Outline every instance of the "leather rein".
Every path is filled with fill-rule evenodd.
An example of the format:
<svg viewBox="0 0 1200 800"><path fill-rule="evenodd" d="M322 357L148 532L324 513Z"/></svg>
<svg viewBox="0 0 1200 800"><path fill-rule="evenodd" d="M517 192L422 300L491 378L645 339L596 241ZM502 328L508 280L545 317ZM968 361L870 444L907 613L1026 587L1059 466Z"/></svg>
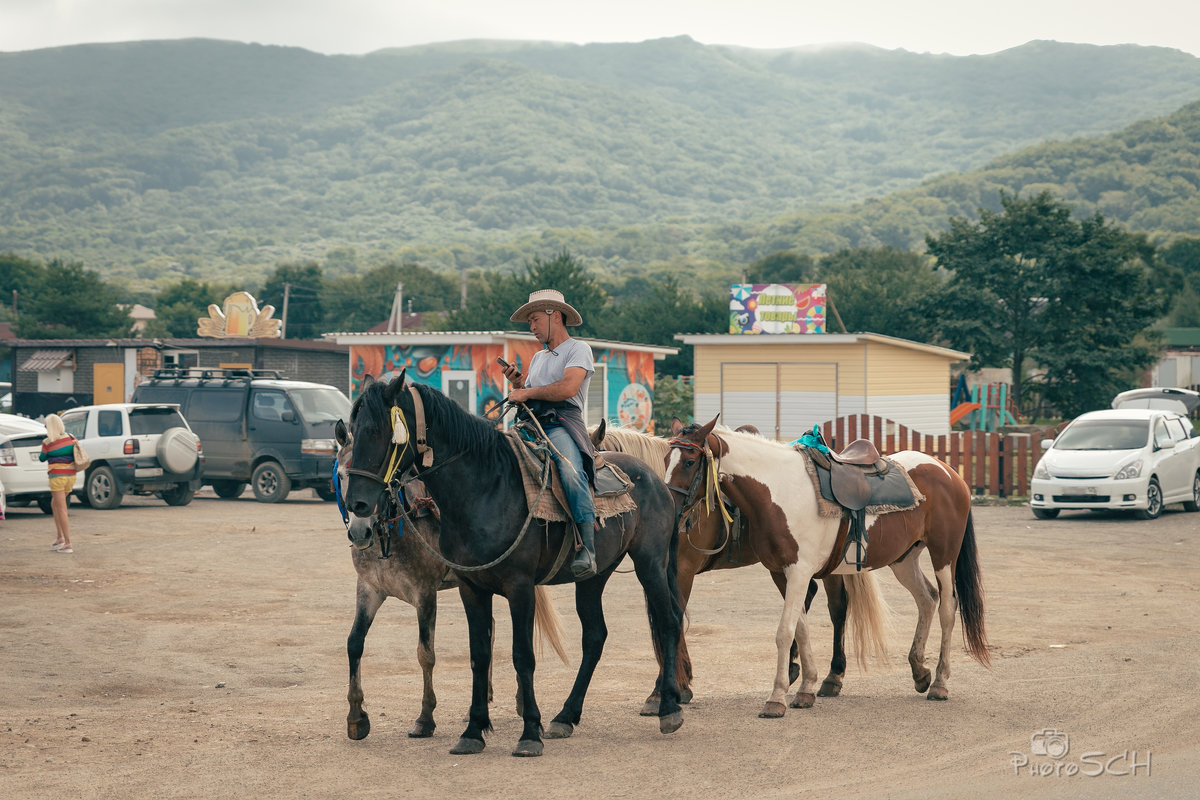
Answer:
<svg viewBox="0 0 1200 800"><path fill-rule="evenodd" d="M423 475L418 472L407 480L399 480L395 474L412 442L425 474L443 467L461 457L461 453L433 466L434 453L427 441L427 427L423 403L415 385L409 385L408 390L413 398L415 437L410 435L407 420L400 406L392 406L390 414L392 436L388 454L379 471L375 472L349 467L345 470L348 475L359 475L382 485L404 520L415 533L415 526L408 507L402 498L403 486ZM534 512L550 482L550 458L544 461L539 492L520 531L511 546L490 563L479 565L461 565L447 559L419 534L414 537L432 556L450 569L461 572L477 572L493 568L512 555L523 540L534 518ZM551 571L544 580L549 580L563 565L572 537L564 536L564 544ZM538 429L544 439L545 435L539 423Z"/></svg>
<svg viewBox="0 0 1200 800"><path fill-rule="evenodd" d="M702 446L683 438L674 438L669 441L670 449L693 450L700 454L701 463L694 473L690 487L686 490L667 484L668 489L684 496L684 506L677 516L677 526L687 518L683 532L688 544L696 551L705 555L716 555L723 551L730 541L732 517L728 513L720 496L718 486L718 459L707 445ZM718 547L711 549L699 547L691 540L690 531L701 500L705 502L708 513L712 513L712 499L720 510L724 531L724 539Z"/></svg>

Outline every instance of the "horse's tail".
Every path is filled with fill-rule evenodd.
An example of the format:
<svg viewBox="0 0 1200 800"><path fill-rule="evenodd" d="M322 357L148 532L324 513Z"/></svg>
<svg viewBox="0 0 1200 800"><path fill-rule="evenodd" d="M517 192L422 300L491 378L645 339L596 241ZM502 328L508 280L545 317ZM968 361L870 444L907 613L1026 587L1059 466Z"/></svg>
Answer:
<svg viewBox="0 0 1200 800"><path fill-rule="evenodd" d="M887 638L892 629L892 611L880 593L877 580L872 572L864 571L842 575L848 599L847 623L853 638L856 660L860 669L867 672L868 656L887 662Z"/></svg>
<svg viewBox="0 0 1200 800"><path fill-rule="evenodd" d="M990 667L990 658L984 620L984 595L979 567L977 547L972 514L968 512L964 535L955 566L955 586L966 646L970 655L981 664Z"/></svg>
<svg viewBox="0 0 1200 800"><path fill-rule="evenodd" d="M535 597L535 615L534 622L536 639L539 652L544 649L544 645L548 642L563 663L569 666L569 660L563 644L564 633L559 614L550 600L547 590L543 585L536 585L534 589Z"/></svg>

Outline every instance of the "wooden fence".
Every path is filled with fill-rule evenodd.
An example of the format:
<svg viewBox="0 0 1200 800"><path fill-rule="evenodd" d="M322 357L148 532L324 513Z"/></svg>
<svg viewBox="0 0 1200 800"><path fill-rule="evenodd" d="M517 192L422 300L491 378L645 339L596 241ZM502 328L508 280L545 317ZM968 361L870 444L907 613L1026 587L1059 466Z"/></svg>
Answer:
<svg viewBox="0 0 1200 800"><path fill-rule="evenodd" d="M1055 437L1062 426L1025 433L1004 433L956 431L946 436L932 436L919 433L885 418L871 415L850 415L826 422L821 428L826 441L836 450L859 438L869 439L885 455L903 450L915 450L940 459L959 472L975 494L1005 497L1028 496L1033 469L1041 453L1040 439Z"/></svg>

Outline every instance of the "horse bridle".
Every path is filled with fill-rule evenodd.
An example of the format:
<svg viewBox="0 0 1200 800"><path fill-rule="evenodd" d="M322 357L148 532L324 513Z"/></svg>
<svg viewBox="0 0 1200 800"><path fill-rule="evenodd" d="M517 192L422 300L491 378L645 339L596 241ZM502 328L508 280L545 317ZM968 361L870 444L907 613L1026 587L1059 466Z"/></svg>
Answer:
<svg viewBox="0 0 1200 800"><path fill-rule="evenodd" d="M349 466L345 468L347 475L355 475L366 478L388 489L410 445L414 446L423 468L428 468L432 466L434 454L427 441L426 422L423 403L415 386L410 384L407 388L413 398L414 412L415 437L410 434L407 420L402 409L397 404L391 407L390 416L392 435L389 450L378 471L373 472Z"/></svg>
<svg viewBox="0 0 1200 800"><path fill-rule="evenodd" d="M715 495L715 503L720 511L725 534L724 539L719 546L714 549L701 548L692 542L690 536L690 522L683 532L690 546L699 553L706 555L714 555L720 553L728 545L731 535L730 525L733 521L719 495L718 480L718 460L706 443L702 446L684 438L674 438L669 441L670 449L693 450L699 453L701 460L700 466L695 470L690 487L686 491L668 483L667 488L674 492L684 495L683 506L676 516L676 529L686 516L690 518L702 499L707 502ZM699 492L702 481L705 485L703 493ZM707 480L711 473L711 481Z"/></svg>

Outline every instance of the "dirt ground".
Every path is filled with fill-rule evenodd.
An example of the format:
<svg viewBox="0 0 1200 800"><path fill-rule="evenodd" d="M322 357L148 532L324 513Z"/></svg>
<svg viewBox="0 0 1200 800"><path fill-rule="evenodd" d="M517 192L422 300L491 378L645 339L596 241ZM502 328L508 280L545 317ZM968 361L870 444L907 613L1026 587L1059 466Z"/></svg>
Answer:
<svg viewBox="0 0 1200 800"><path fill-rule="evenodd" d="M654 719L637 716L655 673L641 593L632 574L616 575L605 596L610 636L574 738L547 742L542 759L509 757L519 734L506 605L498 602L495 731L480 756L450 756L470 703L466 627L456 592L441 594L437 643L438 730L430 740L406 738L421 697L414 611L395 599L384 605L368 640L362 673L373 733L358 743L345 736L346 638L351 622L355 576L337 510L303 490L279 506L219 499L205 491L187 508L135 497L113 512L71 506L74 556L52 554L53 523L35 509L13 509L0 527L0 796L41 798L412 797L685 797L694 799L828 797L1194 797L1200 776L1200 515L1172 509L1154 523L1086 513L1038 522L1024 506L988 506L975 509L994 667L987 670L967 658L957 631L949 702L928 702L913 690L905 657L916 615L910 598L888 571L878 577L895 616L891 661L863 674L852 663L843 694L773 721L757 718L773 677L774 637L781 602L765 571L757 566L700 576L693 595L688 636L696 670L695 697L677 734L662 736ZM546 651L536 676L545 721L558 711L575 673ZM570 586L551 588L577 661L578 631ZM830 627L820 595L812 617L821 675L828 665Z"/></svg>

